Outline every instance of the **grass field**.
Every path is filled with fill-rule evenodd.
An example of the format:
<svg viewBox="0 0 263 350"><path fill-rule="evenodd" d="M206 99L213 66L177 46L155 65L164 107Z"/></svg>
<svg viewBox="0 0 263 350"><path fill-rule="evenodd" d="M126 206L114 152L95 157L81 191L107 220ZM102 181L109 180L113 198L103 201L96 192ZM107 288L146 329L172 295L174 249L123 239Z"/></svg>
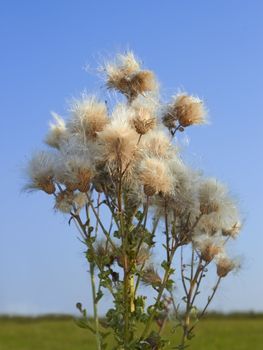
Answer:
<svg viewBox="0 0 263 350"><path fill-rule="evenodd" d="M2 317L0 320L0 350L92 350L96 348L94 339L87 330L78 328L72 318L38 318L34 319L26 318L6 318ZM192 341L189 350L263 350L263 317L223 317L209 318L202 321L199 325L196 332L196 336ZM166 334L171 340L173 345L176 337Z"/></svg>

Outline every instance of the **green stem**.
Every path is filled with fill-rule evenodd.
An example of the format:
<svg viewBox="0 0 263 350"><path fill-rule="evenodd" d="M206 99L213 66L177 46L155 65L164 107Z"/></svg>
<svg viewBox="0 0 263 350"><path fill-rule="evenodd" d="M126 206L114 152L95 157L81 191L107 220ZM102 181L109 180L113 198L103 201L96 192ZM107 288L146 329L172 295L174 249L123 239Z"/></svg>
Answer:
<svg viewBox="0 0 263 350"><path fill-rule="evenodd" d="M95 324L96 335L97 349L100 350L101 350L101 339L99 329L99 321L97 309L96 293L95 280L95 272L94 274L95 267L94 263L90 263L90 269L91 285L92 289L93 307L93 313Z"/></svg>
<svg viewBox="0 0 263 350"><path fill-rule="evenodd" d="M114 250L116 251L118 250L116 246L110 236L107 230L106 230L99 217L96 210L95 209L91 199L87 193L86 192L87 199L90 206L96 219L102 230L102 231L108 240Z"/></svg>
<svg viewBox="0 0 263 350"><path fill-rule="evenodd" d="M149 331L151 327L152 322L155 316L157 308L162 296L164 291L166 287L166 284L169 278L170 274L170 269L177 246L174 246L171 252L170 259L171 260L169 260L167 269L166 269L164 277L159 289L158 294L153 310L149 319L148 320L142 333L140 339L144 339L148 334Z"/></svg>
<svg viewBox="0 0 263 350"><path fill-rule="evenodd" d="M187 338L191 331L190 324L190 314L193 306L193 302L195 298L197 290L196 288L195 293L194 292L195 287L198 282L198 278L204 267L203 268L201 257L200 259L196 270L194 275L194 249L192 249L191 270L190 281L190 285L189 289L186 293L187 302L186 307L186 312L184 318L183 328L183 332L180 346L183 350L184 349L185 343L187 339Z"/></svg>
<svg viewBox="0 0 263 350"><path fill-rule="evenodd" d="M129 340L129 325L130 305L131 307L130 300L130 286L129 265L128 246L127 232L125 232L125 224L123 216L122 201L122 175L123 177L122 168L122 163L120 158L119 161L119 180L117 188L118 192L117 193L118 217L119 218L121 234L122 244L123 266L123 270L124 274L123 279L124 286L123 284L124 313L123 317L124 321L124 335L123 333L124 341L124 347L126 350Z"/></svg>
<svg viewBox="0 0 263 350"><path fill-rule="evenodd" d="M95 264L91 262L90 263L90 274L92 291L93 307L93 315L95 323L95 332L96 336L97 348L99 350L101 350L101 342L99 328L99 322L97 310L96 292L95 279ZM86 228L86 227L83 223L79 215L78 215L71 213L72 216L77 222L81 231L82 231L85 238L88 241L90 237L87 233ZM88 208L85 209L87 209L86 213L87 217L88 220L89 216Z"/></svg>

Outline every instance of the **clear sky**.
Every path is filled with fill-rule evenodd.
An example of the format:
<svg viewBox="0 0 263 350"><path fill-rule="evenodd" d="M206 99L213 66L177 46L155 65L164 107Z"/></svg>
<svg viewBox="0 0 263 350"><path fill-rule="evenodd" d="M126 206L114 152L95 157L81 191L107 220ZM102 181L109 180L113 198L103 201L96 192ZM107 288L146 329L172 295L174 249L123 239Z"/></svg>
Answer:
<svg viewBox="0 0 263 350"><path fill-rule="evenodd" d="M31 152L41 147L41 142L47 130L51 109L64 115L68 100L73 96L78 96L83 89L101 94L106 91L96 73L96 67L102 60L128 48L133 50L145 63L146 67L155 71L160 81L162 96L166 99L179 88L203 97L209 109L210 125L189 130L187 134L189 145L185 151L189 162L229 184L233 193L238 199L245 222L243 232L231 249L233 253L240 256L242 263L241 271L225 280L212 306L216 310L263 310L263 238L262 225L263 171L262 160L263 140L262 136L263 84L263 2L259 0L177 0L155 1L151 0L111 1L57 0L29 1L0 1L0 76L1 126L2 134L0 139L1 165L0 278L0 313L22 313L75 312L75 302L79 301L90 304L90 293L82 247L73 228L68 227L66 217L54 213L49 197L41 193L30 195L21 194L23 179L20 170ZM89 64L88 72L83 68Z"/></svg>

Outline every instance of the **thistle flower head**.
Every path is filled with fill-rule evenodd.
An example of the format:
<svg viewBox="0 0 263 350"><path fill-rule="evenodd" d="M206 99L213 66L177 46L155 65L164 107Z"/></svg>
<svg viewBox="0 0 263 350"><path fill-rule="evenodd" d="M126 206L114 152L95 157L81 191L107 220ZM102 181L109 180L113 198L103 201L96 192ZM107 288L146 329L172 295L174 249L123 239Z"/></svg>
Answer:
<svg viewBox="0 0 263 350"><path fill-rule="evenodd" d="M240 229L240 223L239 214L235 203L229 195L227 188L214 179L209 179L202 182L199 188L200 211L203 215L198 224L197 228L207 233L213 234L219 231L221 231L224 235L228 235L234 238L238 233Z"/></svg>
<svg viewBox="0 0 263 350"><path fill-rule="evenodd" d="M223 240L218 237L213 237L213 238L207 235L203 234L202 235L194 236L193 239L194 246L199 250L201 254L201 258L206 262L210 262L211 261L218 255L223 253L224 244Z"/></svg>
<svg viewBox="0 0 263 350"><path fill-rule="evenodd" d="M133 54L134 53L130 51L125 54L118 54L116 58L116 61L114 62L107 63L105 68L108 76L108 80L113 79L118 76L122 72L123 75L130 75L135 73L139 71L140 69L140 64Z"/></svg>
<svg viewBox="0 0 263 350"><path fill-rule="evenodd" d="M88 152L85 152L85 148L76 150L72 149L65 147L62 151L62 153L56 164L56 170L55 174L57 181L65 185L68 191L73 191L78 190L81 192L87 192L90 186L90 182L94 176L94 168L89 156Z"/></svg>
<svg viewBox="0 0 263 350"><path fill-rule="evenodd" d="M142 265L149 260L150 256L150 252L148 247L144 246L143 245L140 249L136 258L136 264L138 265Z"/></svg>
<svg viewBox="0 0 263 350"><path fill-rule="evenodd" d="M73 201L75 205L77 211L84 207L87 202L87 197L85 193L81 192L76 192L78 193L74 193L74 196Z"/></svg>
<svg viewBox="0 0 263 350"><path fill-rule="evenodd" d="M141 206L145 199L144 193L141 185L138 181L137 176L135 175L126 183L124 187L125 193L125 199L127 211L130 213L132 213Z"/></svg>
<svg viewBox="0 0 263 350"><path fill-rule="evenodd" d="M93 252L91 252L92 255L98 266L101 267L105 265L107 265L109 266L113 264L115 258L111 245L107 244L105 240L100 240L96 241L93 247Z"/></svg>
<svg viewBox="0 0 263 350"><path fill-rule="evenodd" d="M151 266L146 267L144 271L143 272L142 276L142 280L145 285L150 285L156 287L157 287L161 284L162 280L157 271L153 266L154 265L149 265Z"/></svg>
<svg viewBox="0 0 263 350"><path fill-rule="evenodd" d="M183 94L179 94L175 96L171 104L168 105L165 112L163 116L163 122L166 127L170 129L176 127L176 122L183 127L187 127L194 124L203 124L205 121L205 117L206 113L204 108L203 103L199 98L192 96L188 95L184 93Z"/></svg>
<svg viewBox="0 0 263 350"><path fill-rule="evenodd" d="M173 190L173 185L172 178L166 161L157 158L153 158L147 157L141 161L139 172L139 177L144 187L144 191L147 196L151 196L157 193L161 193L164 195L172 194Z"/></svg>
<svg viewBox="0 0 263 350"><path fill-rule="evenodd" d="M76 156L77 157L73 157L67 161L68 178L70 178L72 182L73 186L76 185L76 188L81 192L87 192L89 188L91 179L92 179L93 175L93 171L91 166L88 160L84 157ZM68 183L69 187L70 183Z"/></svg>
<svg viewBox="0 0 263 350"><path fill-rule="evenodd" d="M66 139L67 135L67 131L65 122L62 117L60 117L57 113L53 112L51 112L52 115L54 119L54 120L53 124L51 121L50 125L50 129L45 139L45 143L54 148L55 148L59 149L62 142Z"/></svg>
<svg viewBox="0 0 263 350"><path fill-rule="evenodd" d="M155 127L156 123L156 118L152 110L149 109L144 107L140 107L135 109L135 115L131 122L132 122L133 125L135 129L138 134L143 135L147 133Z"/></svg>
<svg viewBox="0 0 263 350"><path fill-rule="evenodd" d="M200 174L191 169L184 164L178 157L174 157L169 163L169 167L172 174L174 185L174 194L171 198L169 205L170 210L175 213L176 216L186 216L189 224L193 225L200 213L199 206L198 196L197 191L197 186L199 179Z"/></svg>
<svg viewBox="0 0 263 350"><path fill-rule="evenodd" d="M102 131L108 123L107 109L105 103L99 102L95 96L88 96L83 94L81 100L75 100L71 107L72 117L68 124L68 128L71 133L75 134L79 134L83 136L84 140L91 140L96 138L98 132Z"/></svg>
<svg viewBox="0 0 263 350"><path fill-rule="evenodd" d="M227 194L227 190L224 185L220 184L217 180L213 179L209 179L204 181L200 184L199 194L200 206L200 210L202 214L211 214L209 213L217 212L220 208L220 204L224 201Z"/></svg>
<svg viewBox="0 0 263 350"><path fill-rule="evenodd" d="M78 211L86 204L87 200L86 196L82 193L74 193L70 191L66 190L59 192L56 197L55 202L54 209L58 210L64 213L69 213L71 212L73 208Z"/></svg>
<svg viewBox="0 0 263 350"><path fill-rule="evenodd" d="M141 149L143 153L150 157L155 157L163 159L169 159L173 156L176 151L170 140L166 134L161 130L152 130L143 137L140 144Z"/></svg>
<svg viewBox="0 0 263 350"><path fill-rule="evenodd" d="M227 228L224 228L223 226L222 232L223 236L228 236L233 238L237 238L236 237L239 233L242 227L242 224L238 221L236 222L231 226Z"/></svg>
<svg viewBox="0 0 263 350"><path fill-rule="evenodd" d="M112 170L122 167L122 172L133 160L136 156L137 147L138 139L138 135L134 129L132 129L129 123L129 120L131 113L130 109L120 104L113 113L111 121L104 129L102 132L98 133L98 140L100 147L100 151L98 155L98 161L106 162Z"/></svg>
<svg viewBox="0 0 263 350"><path fill-rule="evenodd" d="M26 190L42 190L48 194L53 194L56 190L54 182L54 155L51 153L40 151L34 155L29 162L27 169L27 174L29 178L29 183L25 187Z"/></svg>
<svg viewBox="0 0 263 350"><path fill-rule="evenodd" d="M107 76L107 84L108 88L117 90L127 96L130 102L134 100L138 95L148 91L152 91L156 88L156 84L154 76L151 71L144 70L140 70L140 65L131 52L129 52L125 55L119 55L117 58L117 62L113 63L108 63L105 68Z"/></svg>
<svg viewBox="0 0 263 350"><path fill-rule="evenodd" d="M216 264L217 268L217 275L222 278L228 276L226 275L237 267L237 263L229 258L223 255L218 257Z"/></svg>

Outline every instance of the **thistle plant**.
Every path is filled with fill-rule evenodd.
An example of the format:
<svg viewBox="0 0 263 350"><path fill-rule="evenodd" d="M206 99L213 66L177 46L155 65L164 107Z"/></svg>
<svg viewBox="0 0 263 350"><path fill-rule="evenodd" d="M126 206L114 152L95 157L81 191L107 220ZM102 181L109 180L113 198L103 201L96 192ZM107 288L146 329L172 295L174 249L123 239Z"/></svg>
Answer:
<svg viewBox="0 0 263 350"><path fill-rule="evenodd" d="M68 215L70 224L75 223L85 250L85 257L89 266L93 307L93 315L83 307L81 303L76 303L81 315L77 324L93 333L96 338L98 350L107 349L107 336L114 335L115 349L185 349L193 336L196 324L204 315L216 292L220 283L237 265L236 261L227 255L227 243L238 236L241 226L238 210L226 187L214 178L205 178L200 172L190 168L183 162L178 145L178 137L186 128L206 123L206 110L203 103L199 98L183 93L175 95L168 104L161 102L158 92L158 83L152 71L142 69L140 62L130 53L117 56L116 61L105 64L103 68L106 89L121 94L116 105L100 100L93 95L84 94L72 102L67 121L54 113L54 120L44 141L50 148L33 155L27 167L28 179L26 190L40 190L49 195L54 203L54 209ZM207 274L213 274L215 282L207 296L207 302L197 308L196 304L200 293L207 293L207 287L204 283ZM102 299L110 294L113 302L103 319L98 317L98 308ZM166 326L172 333L168 340L162 335ZM180 335L173 339L174 332Z"/></svg>

